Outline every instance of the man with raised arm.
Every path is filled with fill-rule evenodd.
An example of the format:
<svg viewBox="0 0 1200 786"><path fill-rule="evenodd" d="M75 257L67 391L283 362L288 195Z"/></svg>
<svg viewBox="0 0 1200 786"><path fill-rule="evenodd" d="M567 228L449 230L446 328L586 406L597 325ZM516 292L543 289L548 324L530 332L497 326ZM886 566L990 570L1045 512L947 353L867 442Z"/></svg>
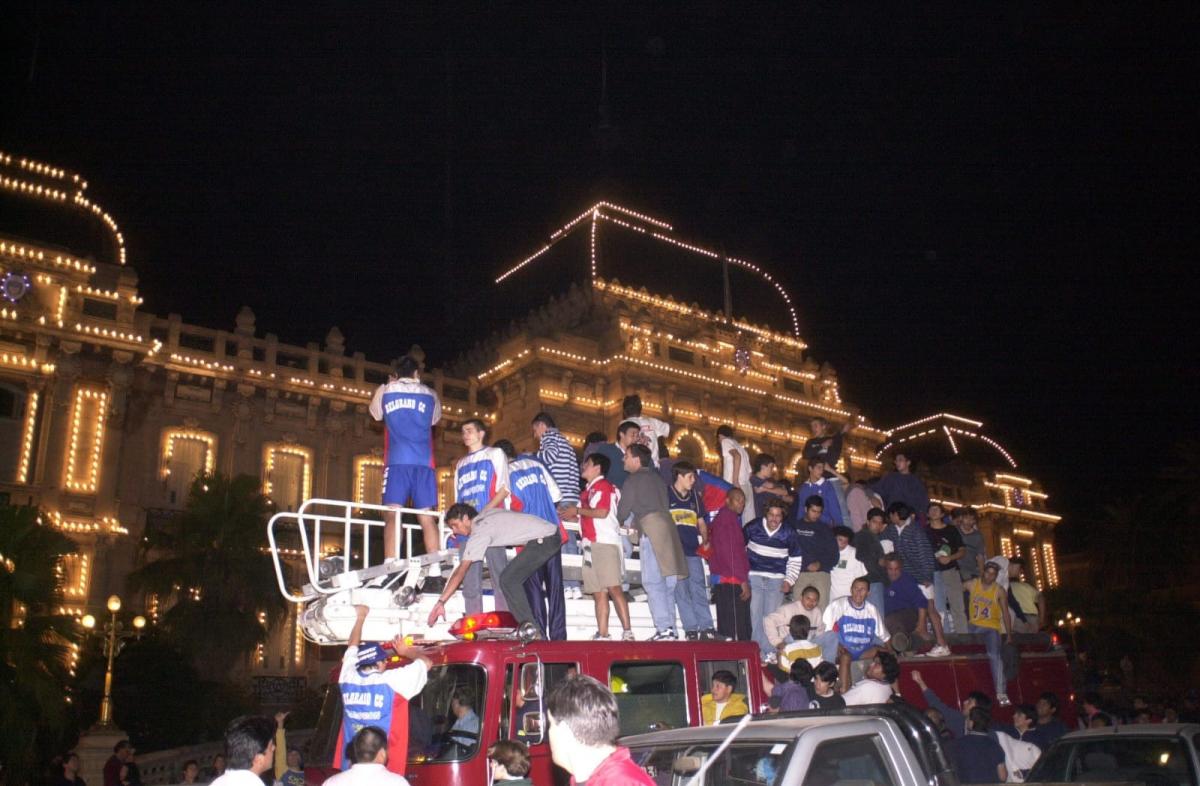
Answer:
<svg viewBox="0 0 1200 786"><path fill-rule="evenodd" d="M355 605L357 617L348 641L338 682L343 702L343 720L334 754L334 766L347 770L351 763L343 760L344 743L366 726L377 726L387 734L389 752L388 769L403 775L407 759L408 731L408 701L425 687L430 661L422 649L406 645L400 635L391 642L391 653L380 643L362 643L362 631L370 609L364 605ZM410 658L410 663L389 670L388 665Z"/></svg>
<svg viewBox="0 0 1200 786"><path fill-rule="evenodd" d="M437 506L437 493L431 432L441 417L440 401L436 392L419 381L419 362L409 355L392 363L392 373L387 382L376 390L369 408L371 416L385 425L385 449L382 502L389 507L399 508L409 504L420 510L431 510ZM426 553L432 554L441 550L436 515L418 514ZM397 531L400 515L396 512L388 517L385 527L385 555L389 558L399 558ZM430 577L440 577L440 563L430 566Z"/></svg>

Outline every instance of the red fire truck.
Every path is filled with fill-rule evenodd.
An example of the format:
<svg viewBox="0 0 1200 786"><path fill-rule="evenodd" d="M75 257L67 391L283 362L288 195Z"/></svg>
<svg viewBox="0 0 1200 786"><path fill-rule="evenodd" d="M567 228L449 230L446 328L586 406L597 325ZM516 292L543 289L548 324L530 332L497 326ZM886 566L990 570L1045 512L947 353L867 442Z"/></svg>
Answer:
<svg viewBox="0 0 1200 786"><path fill-rule="evenodd" d="M730 670L753 713L767 711L767 689L756 643L748 642L630 642L589 640L594 623L591 600L567 601L568 641L523 640L513 629L512 617L499 612L463 617L461 598L454 599L449 610L453 624L423 625L436 595L419 591L430 564L453 560L454 552L372 562L370 531L383 525L373 506L329 500L309 500L298 512L276 514L268 531L281 593L290 601L305 604L300 623L306 636L317 644L343 646L354 621L354 605L370 606L364 640L389 640L400 631L425 638L433 663L426 688L408 704L409 747L406 777L416 786L471 786L487 783L486 746L500 739L522 740L531 748L535 784L567 783L566 773L552 765L545 733L544 696L561 680L574 673L589 675L610 686L616 696L624 735L700 724L700 697L709 691L713 673ZM925 682L946 704L957 707L972 690L994 693L986 653L972 636L950 637L952 654L945 657L902 657L899 688L904 698L920 709L926 704L908 672L919 669ZM1019 669L1007 692L1014 703L1034 703L1045 690L1058 695L1064 723L1073 724L1074 714L1066 656L1048 636L1018 636ZM309 780L317 784L329 775L342 715L336 672L331 678L318 729L308 749ZM631 604L634 631L643 639L653 630L646 603ZM404 526L405 544L395 552L413 555L415 526ZM300 584L284 559L300 554ZM628 562L631 585L638 585L637 559ZM578 569L578 557L564 557L564 570ZM1011 708L993 708L1000 720L1011 718ZM289 531L297 548L290 548L280 540ZM328 558L330 544L337 546L341 556Z"/></svg>
<svg viewBox="0 0 1200 786"><path fill-rule="evenodd" d="M487 623L471 625L478 638L430 644L429 653L433 662L424 691L409 702L409 757L406 776L415 786L430 784L487 784L486 749L491 742L504 739L521 740L529 746L533 762L532 781L546 785L566 777L560 769L556 777L546 737L542 699L559 681L573 674L587 674L612 687L619 707L622 735L699 725L701 696L709 691L713 673L726 669L737 677L736 691L745 695L751 708L765 707L766 701L757 645L751 642L720 642L522 641L514 635L488 638ZM321 781L329 772L343 711L335 678L326 698L316 734L309 746L310 781ZM501 621L509 615L483 614Z"/></svg>

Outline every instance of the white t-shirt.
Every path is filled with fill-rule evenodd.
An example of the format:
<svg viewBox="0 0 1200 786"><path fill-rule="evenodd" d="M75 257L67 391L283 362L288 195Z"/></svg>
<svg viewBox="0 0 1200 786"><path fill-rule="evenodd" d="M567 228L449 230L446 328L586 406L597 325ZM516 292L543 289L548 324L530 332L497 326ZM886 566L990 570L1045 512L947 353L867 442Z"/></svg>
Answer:
<svg viewBox="0 0 1200 786"><path fill-rule="evenodd" d="M712 725L716 726L721 724L722 716L724 708L726 707L728 702L718 702L714 704L714 719Z"/></svg>
<svg viewBox="0 0 1200 786"><path fill-rule="evenodd" d="M409 786L409 782L402 776L387 770L385 765L372 763L366 764L356 763L350 769L332 776L323 782L332 786Z"/></svg>
<svg viewBox="0 0 1200 786"><path fill-rule="evenodd" d="M891 686L881 681L872 679L863 679L842 695L847 706L854 706L886 703L892 694Z"/></svg>
<svg viewBox="0 0 1200 786"><path fill-rule="evenodd" d="M839 552L838 562L832 569L830 573L830 600L849 595L854 579L868 574L865 566L856 556L855 546L849 545Z"/></svg>
<svg viewBox="0 0 1200 786"><path fill-rule="evenodd" d="M740 445L736 440L728 437L722 437L720 441L720 450L722 458L722 479L739 487L745 487L750 485L751 467L750 458L745 448ZM731 451L741 457L739 472L737 477L733 478L733 461L730 455Z"/></svg>
<svg viewBox="0 0 1200 786"><path fill-rule="evenodd" d="M241 769L227 769L226 772L214 780L210 786L262 786L263 782L260 776L254 774L251 770Z"/></svg>
<svg viewBox="0 0 1200 786"><path fill-rule="evenodd" d="M639 442L646 445L650 450L655 467L659 466L659 454L658 437L667 438L670 433L670 425L656 418L644 416L638 416L626 419L639 425L640 431Z"/></svg>

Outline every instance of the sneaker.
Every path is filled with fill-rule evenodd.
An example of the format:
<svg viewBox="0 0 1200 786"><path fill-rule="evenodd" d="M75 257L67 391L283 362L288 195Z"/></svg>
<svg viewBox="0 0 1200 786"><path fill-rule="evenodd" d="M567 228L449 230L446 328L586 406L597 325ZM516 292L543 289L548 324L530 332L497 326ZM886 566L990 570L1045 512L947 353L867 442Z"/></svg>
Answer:
<svg viewBox="0 0 1200 786"><path fill-rule="evenodd" d="M997 695L997 703L1001 706L1010 706L1012 702L1006 694L1001 693Z"/></svg>
<svg viewBox="0 0 1200 786"><path fill-rule="evenodd" d="M611 640L611 634L603 634L598 631L593 635L592 639L597 641L606 640Z"/></svg>
<svg viewBox="0 0 1200 786"><path fill-rule="evenodd" d="M762 658L763 665L776 665L778 661L778 655L774 652L770 652L763 655Z"/></svg>
<svg viewBox="0 0 1200 786"><path fill-rule="evenodd" d="M633 630L623 630L621 641L632 642L636 640Z"/></svg>
<svg viewBox="0 0 1200 786"><path fill-rule="evenodd" d="M690 630L685 632L685 639L689 641L696 641L699 639L700 635L698 631Z"/></svg>
<svg viewBox="0 0 1200 786"><path fill-rule="evenodd" d="M930 657L945 657L950 655L951 653L950 649L946 646L938 645L929 650L926 655Z"/></svg>
<svg viewBox="0 0 1200 786"><path fill-rule="evenodd" d="M678 637L674 629L662 630L655 632L657 633L648 640L652 641L677 641Z"/></svg>
<svg viewBox="0 0 1200 786"><path fill-rule="evenodd" d="M699 633L699 639L701 640L710 641L721 640L721 638L714 629L710 628L704 630Z"/></svg>

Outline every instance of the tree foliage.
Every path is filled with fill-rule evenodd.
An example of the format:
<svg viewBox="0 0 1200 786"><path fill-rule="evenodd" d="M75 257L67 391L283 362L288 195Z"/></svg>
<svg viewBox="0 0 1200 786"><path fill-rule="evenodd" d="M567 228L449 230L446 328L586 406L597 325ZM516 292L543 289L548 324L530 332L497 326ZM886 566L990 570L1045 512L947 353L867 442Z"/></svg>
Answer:
<svg viewBox="0 0 1200 786"><path fill-rule="evenodd" d="M69 680L68 663L74 620L56 613L60 596L57 566L63 556L77 551L75 543L60 532L43 525L36 508L0 506L0 730L0 763L10 784L23 784L33 775L37 762L61 743L69 722L67 687Z"/></svg>
<svg viewBox="0 0 1200 786"><path fill-rule="evenodd" d="M272 510L269 501L260 493L258 478L246 475L232 477L220 474L198 477L191 486L186 509L163 526L147 531L144 545L146 562L128 576L130 590L156 594L163 610L160 625L169 643L188 654L201 676L212 681L227 680L232 667L266 639L269 628L284 621L289 608L276 586L272 561L266 550L266 523ZM267 626L260 622L259 612L266 613Z"/></svg>

